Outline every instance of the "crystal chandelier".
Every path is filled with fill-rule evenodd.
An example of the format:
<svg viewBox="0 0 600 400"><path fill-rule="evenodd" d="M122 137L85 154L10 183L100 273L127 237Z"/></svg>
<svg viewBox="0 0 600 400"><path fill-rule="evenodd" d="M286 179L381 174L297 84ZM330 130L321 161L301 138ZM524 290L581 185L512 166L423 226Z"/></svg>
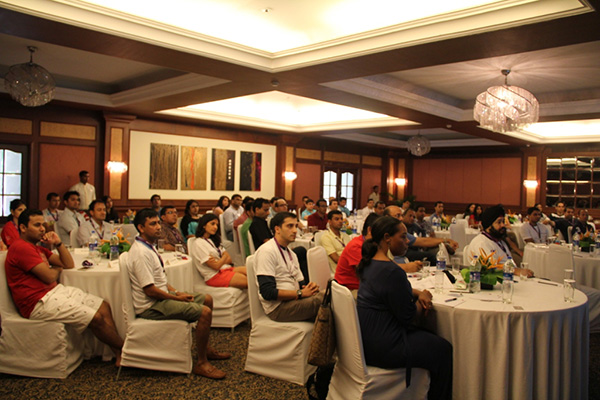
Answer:
<svg viewBox="0 0 600 400"><path fill-rule="evenodd" d="M419 157L425 155L429 152L431 148L430 141L426 138L422 136L418 133L417 135L410 138L407 142L407 147L409 151L412 155L419 156Z"/></svg>
<svg viewBox="0 0 600 400"><path fill-rule="evenodd" d="M30 61L26 63L14 65L10 67L4 79L5 87L12 98L24 106L33 107L44 105L53 99L55 88L55 80L47 70L33 62L33 54L37 49L36 47L28 46L30 53Z"/></svg>
<svg viewBox="0 0 600 400"><path fill-rule="evenodd" d="M538 101L533 94L526 90L519 87L508 85L508 75L511 71L508 69L504 69L500 72L505 76L505 84L501 86L494 86L481 93L477 96L474 111L474 119L479 122L481 127L496 132L503 133L518 130L538 121L539 115L539 105Z"/></svg>

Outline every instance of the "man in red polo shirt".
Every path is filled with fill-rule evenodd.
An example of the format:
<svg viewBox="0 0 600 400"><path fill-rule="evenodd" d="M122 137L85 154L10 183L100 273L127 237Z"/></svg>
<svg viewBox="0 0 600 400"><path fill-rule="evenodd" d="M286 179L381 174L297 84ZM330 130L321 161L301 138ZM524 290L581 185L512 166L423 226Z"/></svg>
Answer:
<svg viewBox="0 0 600 400"><path fill-rule="evenodd" d="M73 260L69 252L62 243L58 235L52 231L46 233L42 211L37 210L26 210L18 217L20 238L13 242L8 252L5 265L7 280L13 300L20 314L25 318L48 321L54 321L72 325L80 334L89 326L96 337L111 347L116 357L116 364L120 365L120 357L123 341L117 332L111 313L110 306L99 297L85 293L78 288L65 286L58 282L61 270L74 268ZM40 241L45 244L54 245L58 252L58 255L36 244Z"/></svg>
<svg viewBox="0 0 600 400"><path fill-rule="evenodd" d="M316 208L317 212L314 213L307 218L307 227L316 226L319 230L323 230L327 229L328 218L327 217L327 202L323 199L319 199L316 204Z"/></svg>

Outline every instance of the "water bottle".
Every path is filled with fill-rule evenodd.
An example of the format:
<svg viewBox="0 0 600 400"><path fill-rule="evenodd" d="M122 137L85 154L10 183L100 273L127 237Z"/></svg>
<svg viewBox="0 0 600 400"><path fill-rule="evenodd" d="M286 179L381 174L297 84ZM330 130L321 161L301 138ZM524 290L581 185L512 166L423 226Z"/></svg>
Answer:
<svg viewBox="0 0 600 400"><path fill-rule="evenodd" d="M578 252L579 250L580 240L580 236L578 231L577 230L573 236L572 237L573 252Z"/></svg>
<svg viewBox="0 0 600 400"><path fill-rule="evenodd" d="M502 294L502 301L507 304L511 304L514 291L514 273L516 266L511 256L509 256L507 261L505 262L503 271Z"/></svg>
<svg viewBox="0 0 600 400"><path fill-rule="evenodd" d="M89 255L91 257L93 257L95 252L97 249L99 241L99 238L95 231L96 230L92 230L88 243Z"/></svg>
<svg viewBox="0 0 600 400"><path fill-rule="evenodd" d="M117 260L119 257L119 239L117 235L113 232L113 233L110 240L110 260Z"/></svg>
<svg viewBox="0 0 600 400"><path fill-rule="evenodd" d="M443 287L445 275L444 272L446 269L447 259L446 254L443 248L444 244L440 242L439 246L439 250L436 256L437 260L436 264L435 285L435 293L443 293Z"/></svg>
<svg viewBox="0 0 600 400"><path fill-rule="evenodd" d="M474 262L470 267L470 277L469 288L470 292L475 293L479 293L481 290L481 278L480 274L481 270L481 265L477 261L477 257L475 257Z"/></svg>

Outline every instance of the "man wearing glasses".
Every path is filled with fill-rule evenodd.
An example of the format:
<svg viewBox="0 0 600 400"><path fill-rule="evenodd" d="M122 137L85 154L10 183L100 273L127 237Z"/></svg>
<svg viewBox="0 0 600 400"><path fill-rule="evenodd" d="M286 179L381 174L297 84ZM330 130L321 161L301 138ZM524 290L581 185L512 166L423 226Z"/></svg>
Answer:
<svg viewBox="0 0 600 400"><path fill-rule="evenodd" d="M178 215L175 206L165 206L160 210L161 238L165 240L164 249L167 251L174 251L177 244L182 245L186 254L187 254L187 247L183 236L177 226Z"/></svg>

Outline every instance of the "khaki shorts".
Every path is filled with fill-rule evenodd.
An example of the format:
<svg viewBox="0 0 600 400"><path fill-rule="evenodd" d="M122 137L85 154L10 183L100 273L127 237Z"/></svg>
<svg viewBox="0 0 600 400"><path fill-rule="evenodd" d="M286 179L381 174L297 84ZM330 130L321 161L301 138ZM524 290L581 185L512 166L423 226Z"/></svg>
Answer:
<svg viewBox="0 0 600 400"><path fill-rule="evenodd" d="M139 314L138 317L146 319L157 320L167 320L171 319L184 320L188 322L194 322L198 321L202 313L204 306L205 295L203 294L193 293L194 298L194 302L186 302L168 299L156 301L153 306Z"/></svg>
<svg viewBox="0 0 600 400"><path fill-rule="evenodd" d="M29 318L33 320L39 320L59 322L66 324L73 325L78 333L82 333L88 326L104 300L97 296L84 292L80 289L75 287L59 284L40 299L37 303Z"/></svg>

